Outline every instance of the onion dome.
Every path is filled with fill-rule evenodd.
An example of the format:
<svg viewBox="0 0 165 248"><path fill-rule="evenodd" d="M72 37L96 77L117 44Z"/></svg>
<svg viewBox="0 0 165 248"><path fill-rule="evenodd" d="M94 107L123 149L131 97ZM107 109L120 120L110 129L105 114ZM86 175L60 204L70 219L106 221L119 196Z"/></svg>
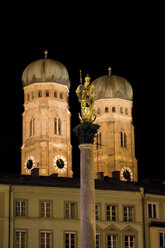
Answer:
<svg viewBox="0 0 165 248"><path fill-rule="evenodd" d="M70 88L70 84L69 75L67 70L65 66L60 62L52 59L48 59L47 56L48 51L45 51L45 57L44 59L40 59L33 62L28 65L23 72L22 77L22 82L24 87L34 83L40 82L39 83L53 82L61 84L68 86L68 88Z"/></svg>
<svg viewBox="0 0 165 248"><path fill-rule="evenodd" d="M132 88L130 84L127 80L122 77L114 75L111 75L111 68L109 68L109 75L105 75L98 78L92 82L92 85L95 85L96 97L96 101L97 99L114 98L119 98L133 101L133 92Z"/></svg>

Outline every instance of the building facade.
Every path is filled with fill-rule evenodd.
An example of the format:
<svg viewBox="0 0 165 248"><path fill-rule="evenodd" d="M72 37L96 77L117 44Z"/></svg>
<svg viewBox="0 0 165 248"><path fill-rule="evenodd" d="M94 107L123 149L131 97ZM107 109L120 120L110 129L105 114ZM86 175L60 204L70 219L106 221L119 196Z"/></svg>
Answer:
<svg viewBox="0 0 165 248"><path fill-rule="evenodd" d="M79 179L48 176L42 177L37 173L29 176L25 175L12 175L0 174L0 247L4 248L9 247L24 247L29 248L42 247L57 248L55 247L66 248L80 248L81 242L80 219L80 211L81 207L80 196L80 184ZM96 190L95 198L96 200L95 208L96 222L96 248L144 248L160 248L164 247L165 241L165 184L153 184L152 189L149 184L141 185L126 182L118 181L112 178L105 178L95 180Z"/></svg>
<svg viewBox="0 0 165 248"><path fill-rule="evenodd" d="M164 247L165 245L165 196L163 186L161 190L160 189L160 185L155 185L155 188L154 185L154 181L152 184L152 189L148 186L146 187L146 191L143 197L144 197L143 204L144 209L144 213L145 231L144 229L146 248L160 247Z"/></svg>
<svg viewBox="0 0 165 248"><path fill-rule="evenodd" d="M81 236L80 235L80 196L79 181L74 179L69 180L67 179L53 178L34 176L26 176L22 176L1 178L1 185L0 189L1 229L0 247L8 247L10 241L10 247L60 247L62 248L67 247L71 248L80 247ZM143 247L143 224L141 202L142 194L138 186L122 185L118 181L118 186L112 181L96 181L96 210L97 234L96 238L97 242L97 248L116 247L127 247L126 244L131 245L135 245L129 247ZM15 181L15 184L5 184L5 181ZM104 183L108 188L104 190ZM120 189L118 189L123 187L122 194ZM50 186L46 186L49 181Z"/></svg>
<svg viewBox="0 0 165 248"><path fill-rule="evenodd" d="M35 61L26 67L23 73L22 78L24 93L23 132L23 139L21 150L21 175L0 174L0 248L80 248L81 241L80 220L81 203L80 198L80 184L79 179L73 177L72 166L72 155L70 114L68 100L70 84L68 72L65 66L60 62L47 58L47 52L45 52L45 58ZM144 183L138 183L138 174L137 161L135 155L135 142L134 127L132 122L133 91L131 85L126 79L111 74L110 68L109 73L93 81L96 91L96 97L94 108L96 118L95 122L101 126L96 136L93 151L94 155L95 191L96 241L96 248L165 248L165 184L152 182Z"/></svg>

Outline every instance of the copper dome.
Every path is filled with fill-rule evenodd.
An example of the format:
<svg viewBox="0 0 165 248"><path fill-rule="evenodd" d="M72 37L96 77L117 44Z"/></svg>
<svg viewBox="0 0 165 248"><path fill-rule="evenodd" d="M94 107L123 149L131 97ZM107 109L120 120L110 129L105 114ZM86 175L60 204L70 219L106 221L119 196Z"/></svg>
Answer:
<svg viewBox="0 0 165 248"><path fill-rule="evenodd" d="M68 86L69 89L70 85L70 82L68 72L66 68L61 62L55 60L44 58L46 59L41 59L33 62L28 65L23 72L22 77L22 82L24 87L33 83L40 82L42 83L47 82L54 82Z"/></svg>
<svg viewBox="0 0 165 248"><path fill-rule="evenodd" d="M114 98L119 98L133 101L133 91L131 86L129 82L125 79L119 76L111 75L105 75L98 78L91 83L95 85L96 97L96 101L97 99Z"/></svg>

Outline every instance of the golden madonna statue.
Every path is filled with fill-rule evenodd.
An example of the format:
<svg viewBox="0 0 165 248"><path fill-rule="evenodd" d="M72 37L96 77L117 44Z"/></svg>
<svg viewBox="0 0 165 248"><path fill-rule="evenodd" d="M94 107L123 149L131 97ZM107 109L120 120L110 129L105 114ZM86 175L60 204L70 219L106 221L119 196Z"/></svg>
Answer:
<svg viewBox="0 0 165 248"><path fill-rule="evenodd" d="M80 80L81 84L77 87L76 92L79 101L81 105L81 116L79 112L79 114L80 122L82 123L86 122L87 123L91 123L96 119L92 120L93 113L94 101L96 95L95 91L95 87L94 85L90 85L90 78L88 74L87 75L85 78L84 86L82 83L81 72L80 70Z"/></svg>

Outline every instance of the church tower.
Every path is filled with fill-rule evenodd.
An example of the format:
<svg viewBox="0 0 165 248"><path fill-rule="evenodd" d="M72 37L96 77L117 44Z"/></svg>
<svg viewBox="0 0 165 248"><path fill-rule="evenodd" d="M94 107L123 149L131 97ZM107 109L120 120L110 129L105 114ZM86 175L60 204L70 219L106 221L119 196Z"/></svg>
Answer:
<svg viewBox="0 0 165 248"><path fill-rule="evenodd" d="M99 124L100 128L98 133L96 137L94 149L94 155L95 177L98 177L102 172L106 176L112 177L113 173L120 176L120 180L127 181L138 181L137 165L137 161L135 157L135 143L134 128L132 119L133 91L131 86L129 82L125 79L119 76L111 75L111 68L109 68L109 74L101 77L92 82L95 86L96 94L96 98L94 108L96 119L95 123Z"/></svg>
<svg viewBox="0 0 165 248"><path fill-rule="evenodd" d="M26 67L22 75L22 81L24 89L24 102L23 125L23 144L21 149L22 155L21 173L27 175L31 174L32 169L39 168L39 175L46 176L53 174L58 174L58 176L67 177L72 177L72 153L70 127L71 123L70 119L71 115L69 109L68 98L70 83L69 76L67 70L63 64L57 61L47 58L47 51L45 51L45 58L33 62Z"/></svg>

